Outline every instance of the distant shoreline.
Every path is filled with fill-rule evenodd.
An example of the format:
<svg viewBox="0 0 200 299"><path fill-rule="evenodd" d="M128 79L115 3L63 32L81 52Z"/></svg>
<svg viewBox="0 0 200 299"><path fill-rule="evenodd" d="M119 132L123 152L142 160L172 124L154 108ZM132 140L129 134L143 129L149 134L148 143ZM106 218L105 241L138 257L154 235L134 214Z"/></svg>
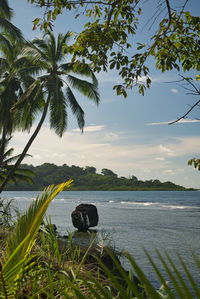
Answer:
<svg viewBox="0 0 200 299"><path fill-rule="evenodd" d="M72 191L188 191L196 191L196 188L186 188L183 186L174 183L170 181L162 182L157 179L149 179L144 181L139 179L134 175L131 175L127 177L121 177L116 174L112 170L105 168L102 169L101 173L97 173L95 167L91 166L81 167L73 165L69 166L65 164L61 166L49 163L45 163L38 166L23 164L21 168L29 170L36 175L32 176L33 184L29 184L26 182L18 181L17 185L13 183L9 183L6 189L8 191L32 191L43 190L45 186L61 184L59 183L64 182L73 179L73 184L70 189Z"/></svg>
<svg viewBox="0 0 200 299"><path fill-rule="evenodd" d="M158 189L154 188L136 189L114 189L116 188L110 189L93 189L73 188L69 188L69 190L67 190L67 192L72 191L70 192L83 191L81 192L88 191L105 191L109 192L116 191L148 191L146 192L153 191L168 191L166 192L173 191L171 192L178 191L180 192L185 191L199 191L199 189L190 188L180 189ZM28 191L32 192L43 191L47 186L42 187L44 188L38 189L26 189L28 190L11 189L7 190L9 189L4 190L7 192L24 192Z"/></svg>

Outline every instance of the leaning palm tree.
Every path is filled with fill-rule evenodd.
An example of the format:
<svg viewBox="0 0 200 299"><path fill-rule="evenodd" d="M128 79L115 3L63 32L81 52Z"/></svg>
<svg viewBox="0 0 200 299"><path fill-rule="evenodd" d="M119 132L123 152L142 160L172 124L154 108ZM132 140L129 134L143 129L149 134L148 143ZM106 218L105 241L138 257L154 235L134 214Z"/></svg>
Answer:
<svg viewBox="0 0 200 299"><path fill-rule="evenodd" d="M98 105L100 100L98 89L98 84L97 80L89 66L85 62L80 62L79 64L71 62L67 63L65 61L65 55L63 52L63 47L69 39L71 34L69 32L64 35L63 34L59 34L56 40L52 32L48 31L42 39L36 39L29 43L24 51L24 55L32 56L32 63L41 66L42 75L37 78L23 94L20 100L16 103L14 108L18 111L17 116L18 125L26 123L29 117L27 111L33 105L40 99L39 95L43 92L44 102L42 116L33 134L30 138L14 167L0 187L0 193L1 193L11 177L13 172L17 169L22 161L41 128L49 110L50 116L50 125L61 138L67 127L67 123L68 117L67 108L70 107L77 120L80 130L83 131L84 125L84 112L78 102L73 92L73 89L79 92ZM90 78L91 82L80 77L82 76Z"/></svg>

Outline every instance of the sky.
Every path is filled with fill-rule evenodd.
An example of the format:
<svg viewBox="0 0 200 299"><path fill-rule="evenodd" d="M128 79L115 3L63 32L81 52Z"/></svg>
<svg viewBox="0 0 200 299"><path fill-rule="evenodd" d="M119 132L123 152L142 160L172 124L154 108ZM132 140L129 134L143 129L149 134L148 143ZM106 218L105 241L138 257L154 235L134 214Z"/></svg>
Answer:
<svg viewBox="0 0 200 299"><path fill-rule="evenodd" d="M139 95L137 89L130 90L126 99L121 96L117 96L112 87L121 81L116 72L112 71L97 74L101 99L101 104L97 107L86 98L77 95L78 100L85 112L85 129L82 135L73 116L69 113L69 123L67 132L60 139L50 127L48 118L28 152L33 156L24 160L27 164L39 165L46 162L61 165L76 165L82 167L95 166L99 174L104 167L110 169L120 176L128 177L134 175L141 180L159 179L162 183L167 180L186 187L192 187L200 189L200 172L186 164L190 158L199 157L200 140L199 131L200 126L199 117L199 110L194 111L187 120L168 126L169 122L183 115L197 99L190 95L186 94L186 90L176 83L172 82L180 78L175 71L164 73L156 70L152 60L150 74L152 82L151 88L145 92L144 96ZM42 32L32 30L32 20L43 15L43 11L29 4L24 0L10 0L9 4L14 10L13 23L21 29L25 37L29 40L36 37L42 36ZM83 19L75 20L73 13L63 13L56 21L54 27L54 33L70 31L78 32L83 24ZM21 152L29 136L36 125L36 122L30 133L18 132L14 134L12 141L16 154ZM148 18L147 12L144 11L143 23L137 39L141 39L151 35L153 30L144 32L145 23ZM190 0L188 8L195 14L200 13L200 0ZM195 72L188 75L195 77ZM154 7L150 9L153 15Z"/></svg>

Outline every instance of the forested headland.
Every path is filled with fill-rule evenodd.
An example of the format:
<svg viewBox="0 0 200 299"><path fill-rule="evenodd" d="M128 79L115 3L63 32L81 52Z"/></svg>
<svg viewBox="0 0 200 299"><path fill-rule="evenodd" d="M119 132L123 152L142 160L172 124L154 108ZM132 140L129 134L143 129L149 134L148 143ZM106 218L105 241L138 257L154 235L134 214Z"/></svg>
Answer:
<svg viewBox="0 0 200 299"><path fill-rule="evenodd" d="M67 180L72 179L74 180L73 184L70 190L137 190L189 190L182 186L177 185L169 181L165 182L161 182L157 179L146 180L144 181L140 180L134 175L127 177L120 177L110 169L104 168L101 171L101 173L97 173L96 168L91 166L87 166L83 168L75 165L69 166L65 164L61 166L49 163L45 163L38 166L29 165L25 164L22 165L23 169L28 169L32 171L35 175L33 178L33 184L30 184L24 181L20 181L16 184L10 183L9 184L6 190L10 191L14 190L19 191L28 191L43 190L47 186L53 184L58 184ZM193 190L195 189L188 189Z"/></svg>

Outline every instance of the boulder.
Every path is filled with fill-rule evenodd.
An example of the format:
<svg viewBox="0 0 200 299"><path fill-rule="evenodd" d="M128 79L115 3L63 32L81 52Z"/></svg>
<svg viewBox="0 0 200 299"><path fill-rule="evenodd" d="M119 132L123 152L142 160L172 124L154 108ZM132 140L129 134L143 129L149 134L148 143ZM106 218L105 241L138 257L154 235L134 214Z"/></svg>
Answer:
<svg viewBox="0 0 200 299"><path fill-rule="evenodd" d="M78 229L78 231L85 232L91 227L97 226L99 218L96 206L91 204L81 204L76 207L76 209L72 212L71 216L72 218L72 222L74 226L74 227Z"/></svg>

